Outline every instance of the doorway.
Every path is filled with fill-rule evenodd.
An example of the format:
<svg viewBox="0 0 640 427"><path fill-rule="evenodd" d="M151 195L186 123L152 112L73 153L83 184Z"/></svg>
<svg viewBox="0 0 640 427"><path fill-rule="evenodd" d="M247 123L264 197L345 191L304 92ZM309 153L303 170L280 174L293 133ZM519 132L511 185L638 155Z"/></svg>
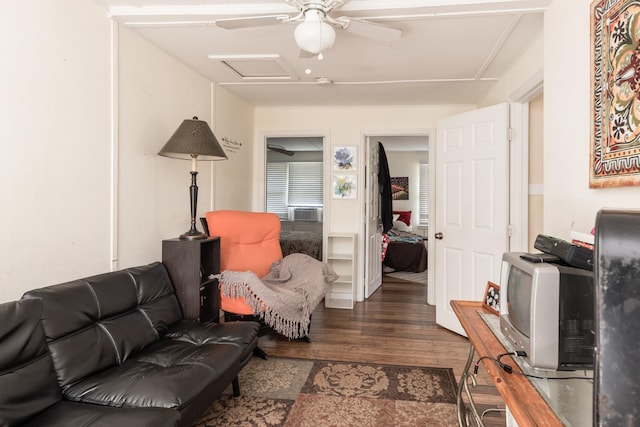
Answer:
<svg viewBox="0 0 640 427"><path fill-rule="evenodd" d="M281 245L284 256L293 253L304 253L322 261L323 250L324 182L324 138L314 136L288 137L265 137L266 179L266 198L265 211L277 214L281 222Z"/></svg>
<svg viewBox="0 0 640 427"><path fill-rule="evenodd" d="M427 286L429 203L429 146L430 132L426 131L383 133L368 134L365 139L367 154L375 154L374 159L367 155L367 200L364 207L365 263L365 296L369 297L380 285L385 274L390 279L413 282ZM378 158L383 154L378 152L379 143L382 144L392 183L392 193L391 208L393 212L392 228L384 233L386 238L391 240L384 251L385 259L380 263L380 251L383 231L382 220L380 213L381 203L372 198L378 192ZM375 208L376 212L370 212Z"/></svg>

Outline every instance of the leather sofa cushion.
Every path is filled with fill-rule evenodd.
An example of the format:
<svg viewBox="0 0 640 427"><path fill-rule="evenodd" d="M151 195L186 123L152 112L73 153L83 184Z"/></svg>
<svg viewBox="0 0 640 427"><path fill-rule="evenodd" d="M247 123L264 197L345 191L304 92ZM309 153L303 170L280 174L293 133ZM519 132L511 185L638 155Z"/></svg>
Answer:
<svg viewBox="0 0 640 427"><path fill-rule="evenodd" d="M165 336L175 340L187 342L198 345L218 343L224 343L233 344L245 347L249 345L255 338L253 331L259 330L259 324L255 322L227 322L223 324L217 323L197 323L186 320L183 320L172 327Z"/></svg>
<svg viewBox="0 0 640 427"><path fill-rule="evenodd" d="M167 272L161 263L157 262L149 265L99 275L30 291L25 294L23 298L41 298L43 302L42 321L60 384L65 394L67 386L93 374L121 364L156 340L172 325L181 319L181 312Z"/></svg>
<svg viewBox="0 0 640 427"><path fill-rule="evenodd" d="M133 278L136 284L138 304L140 309L151 323L156 331L158 336L163 336L170 327L183 318L176 298L174 289L167 271L163 264L159 263L154 263L149 266L145 266L130 268L127 271Z"/></svg>
<svg viewBox="0 0 640 427"><path fill-rule="evenodd" d="M197 345L219 343L231 344L239 347L244 350L240 357L242 367L246 365L253 355L253 350L256 346L258 341L259 324L255 322L240 321L234 322L225 322L224 324L214 323L196 323L184 320L176 324L167 332L166 337L176 340L189 342Z"/></svg>
<svg viewBox="0 0 640 427"><path fill-rule="evenodd" d="M0 305L0 425L5 426L17 425L60 401L61 396L50 355L48 351L40 318L42 303L37 299L7 302Z"/></svg>
<svg viewBox="0 0 640 427"><path fill-rule="evenodd" d="M121 407L154 407L171 408L181 410L195 400L212 384L216 384L218 389L212 394L221 393L232 380L240 369L240 359L243 349L236 345L195 345L185 341L179 341L165 338L151 344L139 354L131 358L124 364L105 370L80 380L68 386L65 391L65 398L75 401Z"/></svg>
<svg viewBox="0 0 640 427"><path fill-rule="evenodd" d="M64 426L83 427L111 427L118 426L122 427L133 426L140 427L144 426L155 427L174 427L179 425L180 415L178 411L161 408L115 408L106 406L92 405L66 401L62 401L20 426L22 427L60 427Z"/></svg>

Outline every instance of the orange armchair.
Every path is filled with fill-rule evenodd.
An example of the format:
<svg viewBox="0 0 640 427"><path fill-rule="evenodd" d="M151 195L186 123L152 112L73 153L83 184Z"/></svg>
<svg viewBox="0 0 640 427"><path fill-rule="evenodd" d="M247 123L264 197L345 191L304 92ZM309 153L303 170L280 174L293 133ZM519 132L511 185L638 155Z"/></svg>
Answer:
<svg viewBox="0 0 640 427"><path fill-rule="evenodd" d="M280 245L280 220L276 214L226 210L206 212L206 218L209 234L220 237L220 304L225 320L238 320L244 318L259 321L263 326L262 331L273 330L291 339L302 339L310 343L309 335L312 312L329 290L332 282L339 277L330 266L305 254L297 253L291 254L284 258ZM259 347L253 352L266 360L267 356Z"/></svg>
<svg viewBox="0 0 640 427"><path fill-rule="evenodd" d="M275 213L251 212L228 210L206 212L206 218L210 236L220 236L220 270L251 271L261 278L267 274L272 264L283 257L280 245L280 219ZM221 291L220 300L220 305L225 314L226 319L229 314L254 316L254 310L241 298L233 298L224 296Z"/></svg>

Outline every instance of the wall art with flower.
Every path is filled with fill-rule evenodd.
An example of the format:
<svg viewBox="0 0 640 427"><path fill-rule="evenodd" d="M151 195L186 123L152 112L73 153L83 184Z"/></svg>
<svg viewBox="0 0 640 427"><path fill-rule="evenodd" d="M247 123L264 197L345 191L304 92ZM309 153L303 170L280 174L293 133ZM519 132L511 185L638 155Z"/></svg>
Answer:
<svg viewBox="0 0 640 427"><path fill-rule="evenodd" d="M594 0L591 4L591 20L592 88L591 111L592 116L589 188L599 188L640 185L640 3L636 0Z"/></svg>
<svg viewBox="0 0 640 427"><path fill-rule="evenodd" d="M357 199L357 174L334 174L333 176L332 197L336 199Z"/></svg>
<svg viewBox="0 0 640 427"><path fill-rule="evenodd" d="M333 162L333 170L338 171L353 171L357 170L357 147L353 146L346 146L344 147L334 147Z"/></svg>

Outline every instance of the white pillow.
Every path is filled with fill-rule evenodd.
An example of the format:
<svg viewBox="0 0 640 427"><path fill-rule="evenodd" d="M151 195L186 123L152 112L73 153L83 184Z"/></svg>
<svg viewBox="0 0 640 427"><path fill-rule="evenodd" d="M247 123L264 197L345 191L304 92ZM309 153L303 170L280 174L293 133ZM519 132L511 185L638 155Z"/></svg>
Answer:
<svg viewBox="0 0 640 427"><path fill-rule="evenodd" d="M411 232L412 230L412 226L410 226L406 225L403 221L393 221L393 228L399 231L407 232Z"/></svg>
<svg viewBox="0 0 640 427"><path fill-rule="evenodd" d="M398 214L393 214L393 219L392 217L393 222L399 221L398 220L400 215Z"/></svg>

